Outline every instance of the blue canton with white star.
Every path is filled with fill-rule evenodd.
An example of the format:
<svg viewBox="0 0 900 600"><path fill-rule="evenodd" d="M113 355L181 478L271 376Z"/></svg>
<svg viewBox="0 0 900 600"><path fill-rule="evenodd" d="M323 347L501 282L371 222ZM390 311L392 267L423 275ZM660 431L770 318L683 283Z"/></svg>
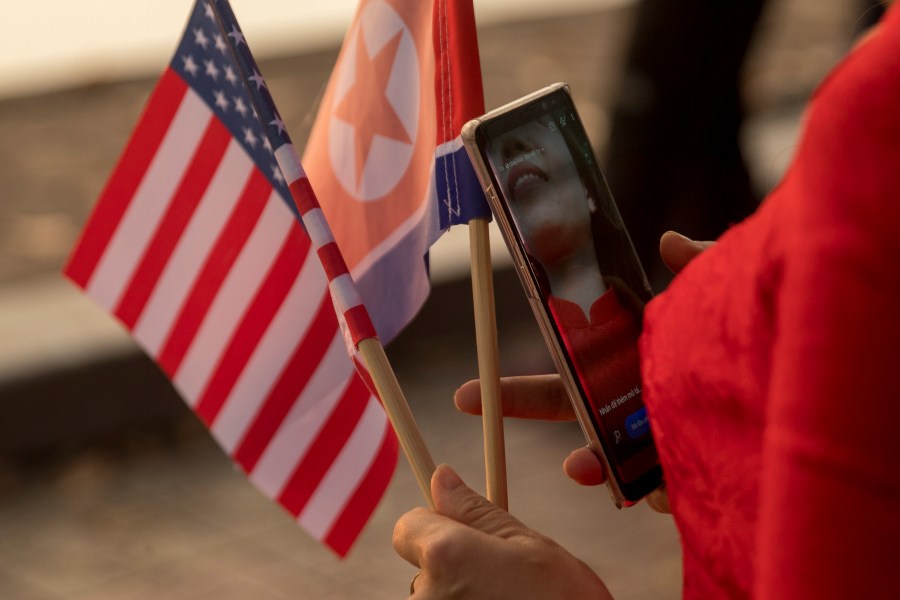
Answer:
<svg viewBox="0 0 900 600"><path fill-rule="evenodd" d="M243 147L290 208L295 211L290 194L275 160L272 147L265 135L227 44L217 25L213 11L203 0L196 3L183 37L170 66L206 103L231 134ZM257 72L257 85L265 85Z"/></svg>

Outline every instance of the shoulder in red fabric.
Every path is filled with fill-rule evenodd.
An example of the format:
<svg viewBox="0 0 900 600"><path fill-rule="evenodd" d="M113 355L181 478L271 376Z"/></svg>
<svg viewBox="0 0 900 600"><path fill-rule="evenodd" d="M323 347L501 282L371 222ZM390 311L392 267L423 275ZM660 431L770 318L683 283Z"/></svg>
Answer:
<svg viewBox="0 0 900 600"><path fill-rule="evenodd" d="M896 591L884 575L892 572L900 552L900 519L896 503L900 493L899 379L894 374L900 361L900 320L896 316L900 293L900 12L896 6L887 13L880 31L849 55L825 81L811 103L798 153L784 180L756 214L724 235L718 244L686 268L665 293L648 305L641 347L645 396L684 550L685 598L888 598Z"/></svg>

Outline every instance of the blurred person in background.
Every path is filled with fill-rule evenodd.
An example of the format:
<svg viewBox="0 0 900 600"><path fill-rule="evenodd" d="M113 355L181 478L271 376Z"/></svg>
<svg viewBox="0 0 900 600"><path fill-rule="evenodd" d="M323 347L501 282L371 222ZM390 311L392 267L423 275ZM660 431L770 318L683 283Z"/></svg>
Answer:
<svg viewBox="0 0 900 600"><path fill-rule="evenodd" d="M731 225L747 217L758 206L762 190L754 189L741 147L740 132L745 115L742 80L743 69L761 16L771 0L743 0L727 2L660 0L640 0L615 107L604 165L609 183L640 258L654 288L659 292L672 277L659 258L657 247L661 232L676 230L694 239L715 239ZM852 23L859 30L876 23L882 12L880 0L849 0L853 11L862 15Z"/></svg>

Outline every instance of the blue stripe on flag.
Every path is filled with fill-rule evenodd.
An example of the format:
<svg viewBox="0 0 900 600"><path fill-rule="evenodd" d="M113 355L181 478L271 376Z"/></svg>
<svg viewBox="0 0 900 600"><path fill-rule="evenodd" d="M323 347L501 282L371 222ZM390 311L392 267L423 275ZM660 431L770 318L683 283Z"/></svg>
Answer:
<svg viewBox="0 0 900 600"><path fill-rule="evenodd" d="M475 218L491 219L491 213L484 196L483 191L464 147L460 145L457 149L436 157L434 173L439 211L439 226L442 231L453 225L464 224Z"/></svg>

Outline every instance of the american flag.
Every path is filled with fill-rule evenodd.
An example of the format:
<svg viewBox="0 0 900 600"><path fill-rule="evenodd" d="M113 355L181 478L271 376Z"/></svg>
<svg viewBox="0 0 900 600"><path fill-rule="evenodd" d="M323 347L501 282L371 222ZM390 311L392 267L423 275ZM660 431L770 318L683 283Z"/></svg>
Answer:
<svg viewBox="0 0 900 600"><path fill-rule="evenodd" d="M344 556L384 493L397 462L397 442L381 406L356 373L348 356L325 274L316 252L323 252L300 225L275 154L280 149L269 142L228 46L245 42L238 27L221 31L210 4L197 1L173 60L160 79L63 272L102 307L115 315L158 363L221 446L263 492L281 504L309 534ZM263 124L288 137L277 113ZM250 85L265 86L261 74L254 70ZM303 174L294 170L291 181Z"/></svg>

